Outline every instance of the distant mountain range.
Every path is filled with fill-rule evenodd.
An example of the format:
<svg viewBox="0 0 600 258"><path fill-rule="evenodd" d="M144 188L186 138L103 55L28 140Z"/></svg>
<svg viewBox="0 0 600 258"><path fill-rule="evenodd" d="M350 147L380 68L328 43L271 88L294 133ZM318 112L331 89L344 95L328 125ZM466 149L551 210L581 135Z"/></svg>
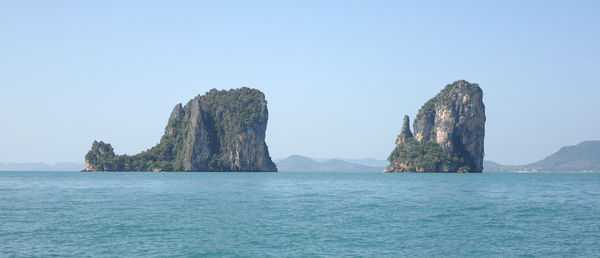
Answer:
<svg viewBox="0 0 600 258"><path fill-rule="evenodd" d="M600 172L600 141L586 141L576 145L564 147L555 153L542 160L526 165L502 165L492 161L484 161L484 172L585 172ZM275 159L278 170L282 172L301 172L312 171L319 172L323 171L334 172L382 172L388 161L369 158L363 159L313 159L308 157L297 155L293 155L289 157L281 159ZM84 167L84 163L63 162L52 165L43 162L31 163L12 163L0 163L0 171L81 171Z"/></svg>
<svg viewBox="0 0 600 258"><path fill-rule="evenodd" d="M490 161L484 161L484 172L506 172L510 171L523 172L600 172L600 141L586 141L573 146L567 146L562 148L558 151L542 160L530 164L517 166L509 165L503 165Z"/></svg>
<svg viewBox="0 0 600 258"><path fill-rule="evenodd" d="M358 164L373 167L384 167L388 165L390 163L385 160L382 160L370 158L352 159L336 158L333 158L329 159L313 159L319 162L324 162L332 160L341 160L350 163Z"/></svg>
<svg viewBox="0 0 600 258"><path fill-rule="evenodd" d="M558 151L539 161L525 165L504 165L491 161L484 161L484 172L600 172L600 141L586 141L576 145L563 147ZM303 156L297 155L293 155L287 158L275 160L279 171L286 172L292 171L296 172L311 171L368 172L382 172L387 163L385 160L369 159L313 159Z"/></svg>
<svg viewBox="0 0 600 258"><path fill-rule="evenodd" d="M341 159L320 159L316 160L308 157L297 155L293 155L283 159L279 159L275 161L279 172L285 172L382 172L386 164L386 161L373 159L349 159L345 160Z"/></svg>
<svg viewBox="0 0 600 258"><path fill-rule="evenodd" d="M51 165L47 163L42 162L30 163L16 163L13 162L9 163L0 163L0 171L80 171L86 166L82 163L62 162Z"/></svg>

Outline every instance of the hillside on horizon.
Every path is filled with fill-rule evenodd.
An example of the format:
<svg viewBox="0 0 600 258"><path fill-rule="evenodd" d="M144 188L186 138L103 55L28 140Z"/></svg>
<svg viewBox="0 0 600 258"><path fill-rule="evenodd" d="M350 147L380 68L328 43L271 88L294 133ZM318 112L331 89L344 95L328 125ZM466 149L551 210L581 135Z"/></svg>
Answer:
<svg viewBox="0 0 600 258"><path fill-rule="evenodd" d="M379 166L365 165L368 164L381 164L382 161L374 159L313 159L305 156L297 155L293 155L282 159L277 159L275 162L279 171L282 172L382 172L385 166Z"/></svg>
<svg viewBox="0 0 600 258"><path fill-rule="evenodd" d="M573 146L566 146L554 153L539 161L524 165L502 165L492 161L484 161L484 172L562 172L600 172L600 141L596 140L591 141L585 141Z"/></svg>

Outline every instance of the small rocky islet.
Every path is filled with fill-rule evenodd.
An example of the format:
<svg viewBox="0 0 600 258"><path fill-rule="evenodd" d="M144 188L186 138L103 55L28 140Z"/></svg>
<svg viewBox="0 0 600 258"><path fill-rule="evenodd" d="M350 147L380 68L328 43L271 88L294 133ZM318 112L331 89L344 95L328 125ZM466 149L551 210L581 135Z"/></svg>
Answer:
<svg viewBox="0 0 600 258"><path fill-rule="evenodd" d="M170 115L164 134L157 145L145 151L135 155L116 155L111 145L103 142L94 141L91 149L85 156L85 167L83 171L240 171L263 172L276 172L277 169L269 154L265 139L268 116L267 102L264 95L261 91L244 87L239 89L223 90L212 89L204 95L195 97L184 106L177 104Z"/></svg>
<svg viewBox="0 0 600 258"><path fill-rule="evenodd" d="M448 85L439 93L422 106L415 119L413 131L410 130L409 116L404 116L402 129L396 140L396 147L388 157L389 165L383 172L482 172L483 167L485 125L485 107L482 99L483 93L478 84L468 82L464 80L460 80Z"/></svg>

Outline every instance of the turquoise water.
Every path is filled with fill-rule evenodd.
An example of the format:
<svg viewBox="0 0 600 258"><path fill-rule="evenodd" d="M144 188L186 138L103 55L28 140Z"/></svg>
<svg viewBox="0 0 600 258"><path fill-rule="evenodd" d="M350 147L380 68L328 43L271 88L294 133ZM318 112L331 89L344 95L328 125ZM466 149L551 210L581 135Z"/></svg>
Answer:
<svg viewBox="0 0 600 258"><path fill-rule="evenodd" d="M439 174L329 173L88 173L66 172L0 172L0 256L145 256L251 256L258 257L281 256L576 256L600 256L600 174L521 174L517 173Z"/></svg>

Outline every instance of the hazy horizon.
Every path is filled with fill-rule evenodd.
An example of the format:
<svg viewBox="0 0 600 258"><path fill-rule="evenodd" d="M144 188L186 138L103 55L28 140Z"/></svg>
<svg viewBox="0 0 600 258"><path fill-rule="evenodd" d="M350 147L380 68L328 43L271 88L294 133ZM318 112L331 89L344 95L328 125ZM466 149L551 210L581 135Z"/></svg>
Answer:
<svg viewBox="0 0 600 258"><path fill-rule="evenodd" d="M504 164L524 164L540 160L566 146L589 140L599 140L600 124L598 117L600 88L597 72L600 63L599 2L537 2L503 1L494 3L465 1L416 3L389 1L307 1L297 2L257 1L236 3L183 1L164 4L142 1L63 2L13 1L0 4L1 86L0 162L82 162L93 141L110 142L118 154L136 154L158 143L173 107L213 88L227 89L245 86L259 89L265 93L269 111L266 143L272 157L281 158L296 154L317 158L364 158L385 159L392 150L405 113L413 119L420 107L446 85L460 79L479 84L483 90L487 116L484 159Z"/></svg>
<svg viewBox="0 0 600 258"><path fill-rule="evenodd" d="M329 157L315 157L310 155L299 153L294 153L286 156L272 156L271 154L271 159L276 163L293 156L299 156L309 158L315 161L320 162L331 160L341 160L353 163L360 164L364 164L356 160L366 160L383 161L387 162L386 158L366 157L341 157L337 156ZM63 163L78 164L85 164L85 159L80 161L59 161L55 162L37 161L26 161L18 162L10 161L0 162L0 164L29 164L44 163L51 166L58 165ZM518 164L502 163L497 161L484 158L484 161L488 161L497 163L501 165L527 165L541 160L559 151L559 149L552 151L540 159ZM561 147L573 146L578 144L566 145Z"/></svg>

